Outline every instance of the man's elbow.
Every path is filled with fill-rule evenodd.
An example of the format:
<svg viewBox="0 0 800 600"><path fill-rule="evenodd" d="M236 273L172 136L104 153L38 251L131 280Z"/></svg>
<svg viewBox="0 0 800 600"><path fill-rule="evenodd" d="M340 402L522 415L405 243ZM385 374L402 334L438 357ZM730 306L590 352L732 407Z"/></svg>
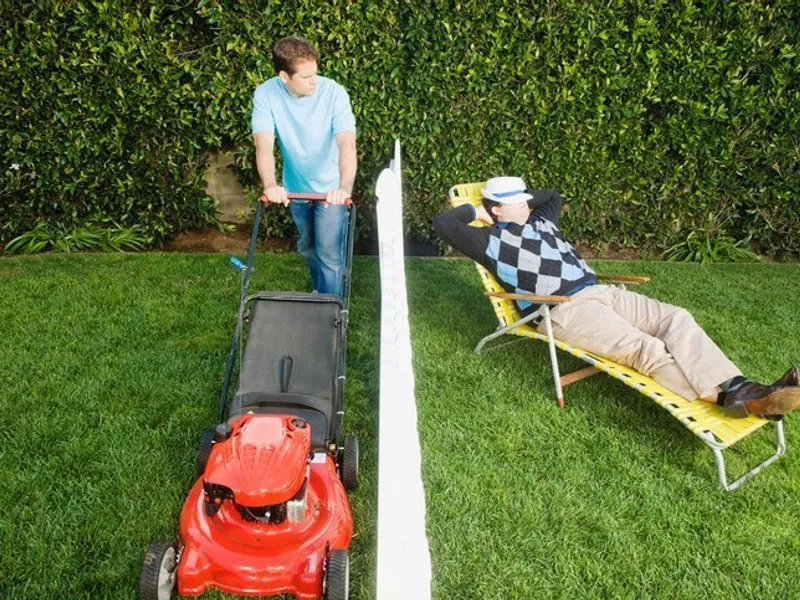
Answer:
<svg viewBox="0 0 800 600"><path fill-rule="evenodd" d="M549 200L552 204L560 206L563 204L563 199L559 192L555 190L549 190L550 197Z"/></svg>
<svg viewBox="0 0 800 600"><path fill-rule="evenodd" d="M433 218L432 223L434 230L439 237L443 239L446 239L445 233L447 228L446 227L446 221L445 212L437 215Z"/></svg>

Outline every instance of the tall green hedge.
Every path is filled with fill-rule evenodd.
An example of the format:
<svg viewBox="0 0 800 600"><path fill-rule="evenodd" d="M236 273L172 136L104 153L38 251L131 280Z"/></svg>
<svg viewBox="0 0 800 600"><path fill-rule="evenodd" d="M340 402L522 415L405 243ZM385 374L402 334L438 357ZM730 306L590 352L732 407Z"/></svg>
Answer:
<svg viewBox="0 0 800 600"><path fill-rule="evenodd" d="M356 196L368 206L373 178L398 136L405 144L408 231L413 238L429 239L431 216L442 208L450 184L501 174L521 174L531 185L554 187L572 202L564 224L573 238L586 243L666 248L694 231L752 239L760 250L777 255L800 252L800 4L794 0L706 1L566 0L526 3L510 0L344 1L174 0L21 0L2 2L0 50L0 242L44 221L62 224L107 216L125 225L144 224L159 240L210 221L214 206L204 192L205 151L234 148L242 181L257 188L249 123L251 91L272 73L269 47L279 37L295 33L315 41L321 49L321 71L348 87L358 122L360 167ZM370 210L361 230L371 234Z"/></svg>

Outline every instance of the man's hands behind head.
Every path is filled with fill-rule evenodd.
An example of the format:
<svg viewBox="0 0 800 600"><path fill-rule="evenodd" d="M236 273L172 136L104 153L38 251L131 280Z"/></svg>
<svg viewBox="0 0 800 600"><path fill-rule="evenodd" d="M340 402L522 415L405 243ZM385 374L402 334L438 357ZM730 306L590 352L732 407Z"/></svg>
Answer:
<svg viewBox="0 0 800 600"><path fill-rule="evenodd" d="M482 203L475 206L476 220L481 221L487 224L492 225L494 221L485 208Z"/></svg>

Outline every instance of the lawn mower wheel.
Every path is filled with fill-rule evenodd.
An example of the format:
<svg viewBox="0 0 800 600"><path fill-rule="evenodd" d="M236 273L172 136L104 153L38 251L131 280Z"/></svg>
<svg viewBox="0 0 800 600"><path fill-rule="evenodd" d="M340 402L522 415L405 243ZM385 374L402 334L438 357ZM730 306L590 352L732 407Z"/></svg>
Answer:
<svg viewBox="0 0 800 600"><path fill-rule="evenodd" d="M352 491L358 488L359 449L359 445L357 436L348 433L345 437L342 457L340 466L342 483L346 491Z"/></svg>
<svg viewBox="0 0 800 600"><path fill-rule="evenodd" d="M349 596L349 555L348 550L332 550L327 562L327 568L325 576L326 600L348 600Z"/></svg>
<svg viewBox="0 0 800 600"><path fill-rule="evenodd" d="M177 564L177 554L175 544L168 541L156 541L151 544L145 556L139 583L139 600L169 600L175 585L175 576Z"/></svg>

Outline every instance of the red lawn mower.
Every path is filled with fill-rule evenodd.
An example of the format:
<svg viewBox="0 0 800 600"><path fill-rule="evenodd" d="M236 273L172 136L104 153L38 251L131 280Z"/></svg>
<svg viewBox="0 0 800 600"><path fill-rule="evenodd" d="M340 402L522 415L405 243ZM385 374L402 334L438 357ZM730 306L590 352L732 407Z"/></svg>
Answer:
<svg viewBox="0 0 800 600"><path fill-rule="evenodd" d="M220 400L220 422L202 437L197 463L197 479L182 508L178 543L157 540L147 550L139 582L140 600L168 600L176 590L179 596L196 596L212 588L239 595L256 596L292 595L299 600L346 600L349 595L349 565L348 550L353 531L353 522L346 492L358 486L358 439L352 435L343 436L345 350L356 206L349 204L342 297L310 293L262 292L246 295L263 207L259 201L245 265L232 258L242 276L237 323L230 348ZM225 418L229 390L237 354L239 359L238 387ZM323 195L289 195L292 200L325 200Z"/></svg>

